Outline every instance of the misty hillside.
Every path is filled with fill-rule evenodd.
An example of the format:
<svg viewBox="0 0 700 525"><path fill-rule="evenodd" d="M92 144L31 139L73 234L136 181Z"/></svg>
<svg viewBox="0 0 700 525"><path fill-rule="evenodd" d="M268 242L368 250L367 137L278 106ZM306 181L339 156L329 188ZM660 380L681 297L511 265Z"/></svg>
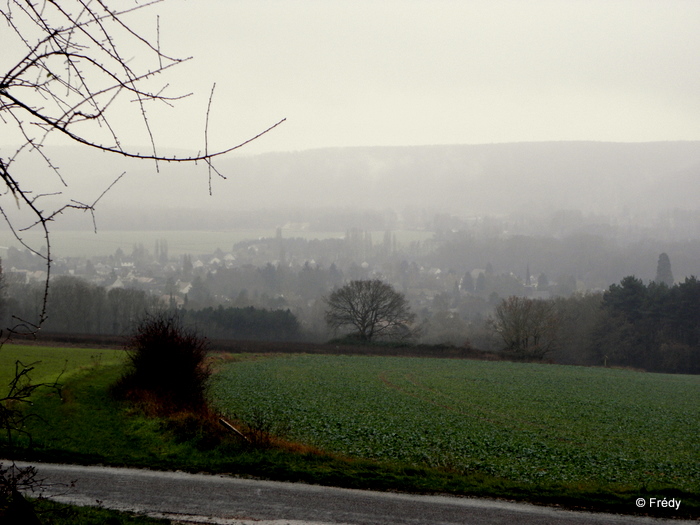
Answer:
<svg viewBox="0 0 700 525"><path fill-rule="evenodd" d="M236 199L241 205L256 202L266 206L319 204L400 210L405 207L417 207L463 215L525 211L535 208L574 209L604 213L616 213L627 207L633 209L696 208L700 194L700 142L688 142L629 144L585 142L552 142L485 145L328 149L264 155L227 161L220 166L236 175L234 185L243 189Z"/></svg>
<svg viewBox="0 0 700 525"><path fill-rule="evenodd" d="M139 220L148 221L152 227L175 226L170 218L167 225L153 225L160 209L191 210L185 218L193 230L210 212L264 210L302 210L311 208L392 210L398 213L410 208L465 216L570 209L612 215L628 212L655 212L666 209L696 209L700 200L700 142L611 143L599 142L544 142L482 145L338 148L220 158L216 164L227 181L213 175L211 197L206 166L178 165L161 165L161 174L156 174L152 162L128 163L115 156L69 148L54 153L73 190L81 185L96 197L114 176L126 169L127 174L101 202L102 227L126 226Z"/></svg>

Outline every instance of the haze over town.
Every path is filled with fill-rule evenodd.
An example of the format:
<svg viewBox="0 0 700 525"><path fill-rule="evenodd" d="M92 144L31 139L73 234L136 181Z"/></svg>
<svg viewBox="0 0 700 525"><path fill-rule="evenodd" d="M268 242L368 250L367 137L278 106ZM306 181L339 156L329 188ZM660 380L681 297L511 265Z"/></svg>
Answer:
<svg viewBox="0 0 700 525"><path fill-rule="evenodd" d="M700 5L694 2L404 2L302 3L213 2L204 9L194 9L191 3L176 0L124 15L172 55L194 58L159 74L157 82L195 93L172 105L146 106L150 133L136 105L121 105L112 123L123 144L138 152L152 153L151 132L159 155L189 155L238 145L285 118L275 129L235 152L215 159L214 166L140 162L51 140L42 150L63 175L61 180L27 149L13 160L26 188L34 184L48 210L62 202L99 203L94 214L67 209L52 224L57 270L108 287L132 286L190 307L226 304L292 307L309 329L318 331L321 298L346 278L379 276L402 286L416 307L439 312L441 294L459 292L466 274L475 279L486 269L509 282L482 291L482 306L461 311L464 320L482 316L507 294L562 295L604 290L627 275L654 280L658 255L668 253L677 282L699 273L700 212L698 208L700 160L699 40L694 21L700 18ZM257 290L254 282L232 284L224 294L212 287L220 270L235 271L246 266L284 268L301 279L284 289ZM326 272L343 271L342 280L325 278L305 289L301 275L306 267ZM198 302L187 293L195 275L184 270L190 264L208 286ZM36 220L7 205L3 208L18 229ZM15 251L5 259L24 272L33 265ZM38 252L45 241L29 232L20 234ZM22 136L6 136L11 152ZM0 64L13 61L11 43ZM405 280L408 266L415 270L415 281ZM5 248L18 246L8 232Z"/></svg>

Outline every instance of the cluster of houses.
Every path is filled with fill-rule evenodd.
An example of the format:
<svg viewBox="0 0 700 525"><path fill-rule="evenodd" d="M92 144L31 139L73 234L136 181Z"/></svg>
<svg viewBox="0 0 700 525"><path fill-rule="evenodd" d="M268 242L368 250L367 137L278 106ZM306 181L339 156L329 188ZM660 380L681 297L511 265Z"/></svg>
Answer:
<svg viewBox="0 0 700 525"><path fill-rule="evenodd" d="M213 253L170 255L166 241L158 242L152 252L140 245L135 245L129 254L120 248L108 256L78 257L55 257L51 271L52 278L64 275L73 276L109 290L120 288L141 290L161 299L163 303L178 308L224 305L290 308L301 318L319 317L319 300L333 288L350 279L382 278L406 295L415 310L427 317L434 310L447 310L451 315L463 318L482 316L501 298L514 294L538 298L549 298L553 284L541 276L530 276L528 267L524 278L509 274L495 274L490 267L462 272L420 263L429 247L419 250L414 246L402 251L392 239L374 246L366 236L355 234L338 239L314 240L270 238L239 242L228 252L217 249ZM45 260L31 252L10 248L3 259L4 276L14 282L43 282L46 278ZM268 287L261 293L249 277L257 271L274 280L285 274L285 283ZM223 276L232 281L241 281L222 283ZM302 290L307 285L312 291Z"/></svg>

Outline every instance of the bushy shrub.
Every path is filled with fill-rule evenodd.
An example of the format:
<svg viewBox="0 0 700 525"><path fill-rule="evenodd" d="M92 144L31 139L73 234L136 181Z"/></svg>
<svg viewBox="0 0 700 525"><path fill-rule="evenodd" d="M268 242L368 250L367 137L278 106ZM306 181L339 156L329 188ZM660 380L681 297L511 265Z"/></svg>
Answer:
<svg viewBox="0 0 700 525"><path fill-rule="evenodd" d="M207 364L208 340L190 329L184 327L176 315L158 314L146 317L137 327L127 344L126 350L128 361L127 371L113 390L119 397L150 401L154 401L161 410L170 411L202 409L206 407L206 389L211 372Z"/></svg>

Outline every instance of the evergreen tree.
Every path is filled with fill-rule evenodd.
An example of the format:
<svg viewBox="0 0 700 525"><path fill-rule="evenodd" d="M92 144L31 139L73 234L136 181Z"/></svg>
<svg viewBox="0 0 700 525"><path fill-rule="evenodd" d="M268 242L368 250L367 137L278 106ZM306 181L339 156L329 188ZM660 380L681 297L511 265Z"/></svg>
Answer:
<svg viewBox="0 0 700 525"><path fill-rule="evenodd" d="M670 287L673 286L674 282L673 274L672 273L670 259L666 253L660 253L657 266L657 271L655 281L658 284L664 284Z"/></svg>

